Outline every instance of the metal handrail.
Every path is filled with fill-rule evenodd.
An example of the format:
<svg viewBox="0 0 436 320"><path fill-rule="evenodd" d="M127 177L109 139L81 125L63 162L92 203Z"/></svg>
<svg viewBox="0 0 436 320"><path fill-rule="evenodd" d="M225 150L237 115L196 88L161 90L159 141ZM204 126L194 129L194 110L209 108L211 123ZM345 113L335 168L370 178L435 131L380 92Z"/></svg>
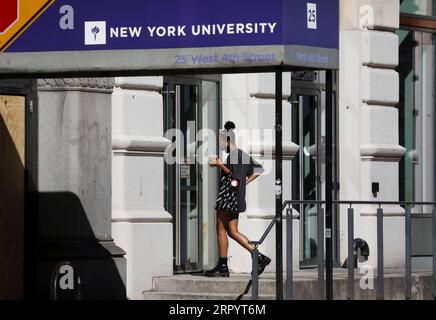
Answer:
<svg viewBox="0 0 436 320"><path fill-rule="evenodd" d="M262 244L275 224L276 222L276 218L274 218L271 222L259 241L249 241L249 243L254 245L254 248L251 254L252 256L252 300L258 300L258 246Z"/></svg>
<svg viewBox="0 0 436 320"><path fill-rule="evenodd" d="M276 223L277 219L275 216L270 223L260 239L261 240L255 241L250 241L249 239L249 243L254 245L254 248L251 254L252 256L252 300L258 300L258 248L264 241ZM287 217L287 220L292 220L293 217ZM292 257L291 260L292 262Z"/></svg>
<svg viewBox="0 0 436 320"><path fill-rule="evenodd" d="M402 201L377 201L343 200L333 200L332 205L349 205L348 212L348 286L348 299L354 299L354 211L353 205L377 205L377 266L378 272L377 299L384 299L384 294L383 231L383 210L382 206L405 206L406 211L405 216L405 245L406 249L405 256L406 275L405 294L406 299L412 299L411 276L411 218L419 214L411 214L411 208L415 206L434 206L432 214L426 214L425 218L432 218L433 266L433 298L436 299L436 202ZM292 274L293 270L292 263L292 221L294 218L292 214L292 205L318 205L317 216L318 216L317 231L319 240L317 253L319 262L318 277L320 292L320 297L324 299L324 238L325 234L324 225L324 209L321 207L327 203L323 200L287 200L283 202L282 211L287 209L286 216L287 226L286 240L287 246L287 265L286 269L287 277L286 281L287 287L287 298L291 300L293 295L292 284ZM276 223L278 218L274 217L259 241L248 241L255 246L252 255L252 300L258 300L258 268L257 264L258 246L262 244Z"/></svg>
<svg viewBox="0 0 436 320"><path fill-rule="evenodd" d="M359 201L351 200L333 200L332 203L342 205L340 204L359 205L365 204L370 205L398 205L403 206L401 205L408 206L419 205L436 206L436 202L430 202L408 201L363 201L357 200ZM285 200L282 206L283 211L288 205L306 204L310 204L314 205L319 204L326 204L326 201L322 200Z"/></svg>
<svg viewBox="0 0 436 320"><path fill-rule="evenodd" d="M275 224L277 220L275 217L274 217L264 233L260 239L261 240L255 241L249 241L250 244L257 245L257 246L261 245L264 241Z"/></svg>

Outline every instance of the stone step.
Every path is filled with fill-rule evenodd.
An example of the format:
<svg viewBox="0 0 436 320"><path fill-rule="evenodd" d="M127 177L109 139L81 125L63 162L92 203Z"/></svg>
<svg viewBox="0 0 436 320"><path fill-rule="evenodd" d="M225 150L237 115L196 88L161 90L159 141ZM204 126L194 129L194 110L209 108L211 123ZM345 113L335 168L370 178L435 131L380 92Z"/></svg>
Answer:
<svg viewBox="0 0 436 320"><path fill-rule="evenodd" d="M238 296L243 296L243 300L247 299L251 299L251 277L247 275L232 275L228 278L210 278L202 276L186 275L178 275L171 277L153 278L153 291L148 291L143 293L143 298L147 300L176 299L191 300L208 300L213 299L232 300L236 300ZM315 300L320 298L317 278L315 273L300 275L295 276L293 284L294 294L294 299L301 300ZM385 274L384 284L385 288L385 299L389 300L404 299L404 287L405 283L404 274L397 273ZM413 299L431 299L431 276L424 274L419 275L415 274L412 277L412 285ZM275 299L276 291L276 283L273 275L263 275L259 280L259 299ZM360 300L366 299L371 300L376 299L377 279L373 279L374 288L370 289L362 289L360 286L360 277L356 274L355 283L355 299ZM346 274L342 274L336 275L334 282L334 298L338 300L347 300L347 281ZM286 288L284 281L284 289Z"/></svg>
<svg viewBox="0 0 436 320"><path fill-rule="evenodd" d="M217 294L234 293L241 294L248 290L251 294L251 280L248 278L211 278L203 277L181 278L174 277L170 278L157 278L153 279L153 291L162 292L173 292L196 293L219 293ZM259 292L266 294L275 294L275 288L276 284L274 279L259 279Z"/></svg>
<svg viewBox="0 0 436 320"><path fill-rule="evenodd" d="M157 292L149 291L143 293L143 299L146 300L237 300L238 296L237 294L225 293L197 293L189 292L185 293L177 292ZM275 295L267 295L263 294L259 296L259 300L275 300ZM249 295L245 295L239 300L251 300L251 294Z"/></svg>

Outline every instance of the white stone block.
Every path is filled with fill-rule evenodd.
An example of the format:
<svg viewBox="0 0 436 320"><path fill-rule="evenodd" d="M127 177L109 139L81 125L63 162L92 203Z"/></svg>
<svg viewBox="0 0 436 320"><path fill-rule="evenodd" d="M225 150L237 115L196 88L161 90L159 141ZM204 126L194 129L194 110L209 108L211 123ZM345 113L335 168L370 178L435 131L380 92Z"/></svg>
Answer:
<svg viewBox="0 0 436 320"><path fill-rule="evenodd" d="M252 117L254 121L251 125L252 128L260 129L261 131L265 130L269 130L273 131L272 137L276 136L274 131L275 123L275 100L271 99L265 99L251 98L248 103L249 103L248 107L250 111L250 114L256 114ZM288 100L283 100L282 105L282 111L283 115L282 119L283 129L283 140L292 140L292 104L287 101Z"/></svg>
<svg viewBox="0 0 436 320"><path fill-rule="evenodd" d="M155 91L162 89L163 84L163 77L159 76L150 76L148 77L119 77L115 78L115 86L125 89L150 90Z"/></svg>
<svg viewBox="0 0 436 320"><path fill-rule="evenodd" d="M360 195L359 199L365 201L398 201L399 197L399 180L398 176L399 166L397 162L370 161L363 161L361 164L361 178ZM384 264L385 268L394 267L398 268L404 266L404 209L399 206L383 206L384 212ZM378 206L374 205L362 205L360 206L354 206L355 210L355 234L354 238L361 238L365 240L370 247L370 254L369 261L365 263L375 268L377 267L377 222L376 215ZM380 190L376 197L372 193L372 182L379 182ZM347 248L346 236L341 238L341 248ZM346 250L341 250L342 262L346 256ZM341 231L343 236L346 232L346 227Z"/></svg>
<svg viewBox="0 0 436 320"><path fill-rule="evenodd" d="M339 91L339 151L339 163L341 164L340 185L340 195L341 199L357 199L359 192L360 172L355 168L360 166L360 123L361 115L360 86L360 78L359 76L361 68L359 46L361 39L359 31L346 31L340 33L340 50ZM341 219L342 226L345 220Z"/></svg>
<svg viewBox="0 0 436 320"><path fill-rule="evenodd" d="M235 241L230 240L229 245L229 267L231 272L240 273L251 273L251 255ZM272 220L266 219L247 219L246 214L241 214L239 221L239 230L251 240L259 240L262 235ZM270 272L274 274L276 261L275 254L275 226L259 248L260 252L270 257L272 261L265 270L266 273ZM300 252L300 220L294 219L293 222L293 267L294 271L299 270ZM286 271L286 244L284 240L283 249L283 256L284 260L283 265L283 270ZM286 236L286 224L284 219L283 224L283 235Z"/></svg>
<svg viewBox="0 0 436 320"><path fill-rule="evenodd" d="M361 143L366 144L399 144L399 131L398 127L399 123L398 116L398 108L393 107L370 105L363 105L361 113Z"/></svg>
<svg viewBox="0 0 436 320"><path fill-rule="evenodd" d="M224 74L222 77L222 98L224 103L227 100L247 100L249 96L248 91L248 74Z"/></svg>
<svg viewBox="0 0 436 320"><path fill-rule="evenodd" d="M259 177L252 185L247 186L247 214L253 214L253 209L258 208L274 208L275 202L275 191L273 186L275 182L274 165L274 160L267 160L263 159L262 164L266 172ZM252 206L248 206L249 203Z"/></svg>
<svg viewBox="0 0 436 320"><path fill-rule="evenodd" d="M396 217L385 217L383 229L384 233L383 239L384 241L384 268L404 268L405 255L404 242L405 244L404 221L404 217ZM370 250L370 255L368 261L364 264L373 267L376 275L377 261L377 220L375 216L365 216L359 218L359 227L356 229L355 238L361 238L368 242ZM342 244L346 247L345 243Z"/></svg>
<svg viewBox="0 0 436 320"><path fill-rule="evenodd" d="M376 201L380 200L389 201L397 201L399 198L399 164L396 162L372 161L363 161L361 165L361 194L360 199L367 201ZM375 198L372 192L372 182L378 182L380 191L377 194Z"/></svg>
<svg viewBox="0 0 436 320"><path fill-rule="evenodd" d="M117 88L114 91L112 95L112 129L113 135L134 135L157 136L163 136L163 98L159 93L155 92L136 90L125 90Z"/></svg>
<svg viewBox="0 0 436 320"><path fill-rule="evenodd" d="M132 156L120 154L121 155L114 155L112 161L112 208L116 210L118 209L141 210L161 210L164 202L163 195L163 169L164 167L163 158L159 157L151 157L135 155Z"/></svg>
<svg viewBox="0 0 436 320"><path fill-rule="evenodd" d="M399 28L399 17L400 15L399 0L340 0L340 26L341 30L375 29L385 29L394 30Z"/></svg>
<svg viewBox="0 0 436 320"><path fill-rule="evenodd" d="M389 67L395 68L398 64L399 55L398 36L394 33L390 32L374 31L363 31L361 34L361 49L362 65Z"/></svg>
<svg viewBox="0 0 436 320"><path fill-rule="evenodd" d="M247 203L247 213L249 216L254 218L260 215L266 214L272 217L274 215L275 201L275 189L271 186L275 186L275 160L260 158L254 158L263 165L265 172L247 187L247 193L246 197ZM287 200L292 199L291 185L292 183L292 160L283 160L283 172L284 172L282 185L283 187L282 193L283 199Z"/></svg>
<svg viewBox="0 0 436 320"><path fill-rule="evenodd" d="M361 144L360 147L361 156L362 160L369 161L367 160L374 161L390 161L399 162L406 152L405 148L397 144L379 144L370 143L366 144Z"/></svg>
<svg viewBox="0 0 436 320"><path fill-rule="evenodd" d="M275 73L254 73L248 75L249 91L250 96L263 97L267 97L274 98L275 94ZM291 73L285 72L283 75L282 85L283 95L286 99L291 93Z"/></svg>
<svg viewBox="0 0 436 320"><path fill-rule="evenodd" d="M248 105L249 98L248 91L247 74L230 74L222 76L222 124L229 120L233 121L236 125L236 129L249 129L252 119L255 115L249 112Z"/></svg>
<svg viewBox="0 0 436 320"><path fill-rule="evenodd" d="M369 104L396 105L399 101L399 75L395 70L382 69L378 69L366 67L362 67L361 72L361 94L362 102Z"/></svg>
<svg viewBox="0 0 436 320"><path fill-rule="evenodd" d="M113 150L123 150L144 152L163 155L166 149L171 143L171 141L164 137L154 136L142 136L120 135L113 135L112 138L112 146Z"/></svg>
<svg viewBox="0 0 436 320"><path fill-rule="evenodd" d="M112 224L112 235L117 244L121 246L126 251L127 267L127 298L134 300L142 299L142 292L152 290L152 281L154 277L168 277L173 275L173 262L172 258L173 248L173 228L171 223L138 223L118 222Z"/></svg>

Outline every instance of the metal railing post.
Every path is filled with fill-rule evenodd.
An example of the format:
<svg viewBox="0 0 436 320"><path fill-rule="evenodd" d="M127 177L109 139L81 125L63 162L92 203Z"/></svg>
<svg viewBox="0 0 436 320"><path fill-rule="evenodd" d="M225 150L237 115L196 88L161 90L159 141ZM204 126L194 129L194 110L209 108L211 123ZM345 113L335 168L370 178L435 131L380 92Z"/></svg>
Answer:
<svg viewBox="0 0 436 320"><path fill-rule="evenodd" d="M405 238L404 242L405 246L405 254L404 258L405 264L405 284L404 295L407 300L413 299L413 290L412 245L412 208L417 205L424 206L433 206L432 214L425 214L425 218L432 217L432 261L433 265L432 272L432 295L434 300L436 300L436 202L394 201L364 201L342 200L335 200L331 203L338 205L349 205L347 216L348 234L347 297L350 301L356 298L355 260L354 231L354 205L377 205L376 222L377 278L377 283L376 296L377 300L384 300L385 296L384 280L384 211L383 206L405 206ZM282 210L287 210L286 215L286 225L287 231L286 242L287 248L286 255L286 299L293 299L293 277L292 252L293 210L292 205L303 205L316 206L317 226L317 246L316 250L318 263L318 295L320 299L329 299L331 295L327 293L334 287L328 285L329 277L327 273L328 264L327 261L327 239L330 235L327 225L327 214L322 206L326 205L326 201L317 200L311 201L298 200L292 201L283 202ZM260 240L257 244L262 243L272 227L277 220L274 219ZM279 292L278 282L276 291Z"/></svg>
<svg viewBox="0 0 436 320"><path fill-rule="evenodd" d="M409 301L412 297L412 278L411 255L411 207L406 205L405 218L405 270L406 274L405 281L405 290L406 288L405 297Z"/></svg>
<svg viewBox="0 0 436 320"><path fill-rule="evenodd" d="M256 244L252 252L252 300L258 300L258 248Z"/></svg>
<svg viewBox="0 0 436 320"><path fill-rule="evenodd" d="M250 241L248 242L254 246L254 248L252 252L252 274L251 272L252 278L252 300L258 300L258 276L259 278L258 271L258 252L259 254L258 248L264 241L268 235L269 233L276 223L276 219L274 218L271 222L259 241Z"/></svg>
<svg viewBox="0 0 436 320"><path fill-rule="evenodd" d="M354 300L355 298L354 287L354 267L355 269L354 262L354 210L351 206L348 210L348 265L347 263L348 271L348 299L350 300Z"/></svg>
<svg viewBox="0 0 436 320"><path fill-rule="evenodd" d="M383 240L383 210L380 206L377 210L377 274L378 272L377 279L377 300L384 300L384 263Z"/></svg>
<svg viewBox="0 0 436 320"><path fill-rule="evenodd" d="M433 208L432 215L432 252L433 272L433 280L432 291L433 299L436 300L436 208Z"/></svg>
<svg viewBox="0 0 436 320"><path fill-rule="evenodd" d="M286 300L293 300L293 224L292 207L286 210Z"/></svg>
<svg viewBox="0 0 436 320"><path fill-rule="evenodd" d="M319 296L320 300L325 300L325 289L324 268L325 270L324 261L324 210L321 206L318 208L317 225L317 240L318 244L317 248L318 266L318 276L319 292Z"/></svg>
<svg viewBox="0 0 436 320"><path fill-rule="evenodd" d="M275 205L276 229L276 287L276 300L283 300L283 231L282 222L283 208L282 210L283 196L282 190L283 182L283 152L282 148L283 136L282 122L283 104L283 90L282 86L283 80L282 70L278 69L275 73L275 152L275 196L276 201Z"/></svg>

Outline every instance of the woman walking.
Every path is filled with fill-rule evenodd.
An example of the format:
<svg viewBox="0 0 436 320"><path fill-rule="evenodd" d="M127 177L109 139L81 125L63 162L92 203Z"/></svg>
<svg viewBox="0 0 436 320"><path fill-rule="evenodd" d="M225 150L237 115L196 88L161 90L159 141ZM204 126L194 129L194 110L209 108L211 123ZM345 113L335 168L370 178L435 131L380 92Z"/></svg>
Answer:
<svg viewBox="0 0 436 320"><path fill-rule="evenodd" d="M206 271L205 275L211 277L229 277L229 272L227 264L228 242L228 237L230 237L251 253L254 249L245 235L238 230L239 213L246 211L246 203L245 198L246 190L246 186L257 178L264 171L261 165L245 152L238 148L235 143L234 123L229 121L225 125L225 129L220 135L220 148L225 147L228 154L225 164L216 156L212 156L209 162L210 167L215 167L220 169L221 173L219 192L216 207L217 212L216 219L216 227L219 252L219 261L214 269ZM259 252L258 257L258 274L260 275L272 260Z"/></svg>

